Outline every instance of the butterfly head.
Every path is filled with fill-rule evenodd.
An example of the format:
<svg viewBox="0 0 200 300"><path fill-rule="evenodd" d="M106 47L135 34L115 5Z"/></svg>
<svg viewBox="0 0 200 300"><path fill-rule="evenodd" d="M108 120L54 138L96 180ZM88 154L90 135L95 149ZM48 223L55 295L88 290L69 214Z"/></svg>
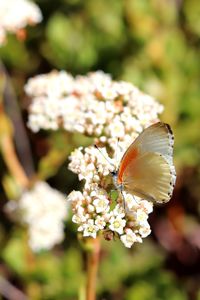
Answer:
<svg viewBox="0 0 200 300"><path fill-rule="evenodd" d="M110 174L111 174L113 178L113 182L116 188L121 190L122 188L122 184L119 184L118 179L118 170L113 170L115 171L111 171Z"/></svg>
<svg viewBox="0 0 200 300"><path fill-rule="evenodd" d="M116 170L112 171L110 173L113 177L117 177L118 173L118 171Z"/></svg>

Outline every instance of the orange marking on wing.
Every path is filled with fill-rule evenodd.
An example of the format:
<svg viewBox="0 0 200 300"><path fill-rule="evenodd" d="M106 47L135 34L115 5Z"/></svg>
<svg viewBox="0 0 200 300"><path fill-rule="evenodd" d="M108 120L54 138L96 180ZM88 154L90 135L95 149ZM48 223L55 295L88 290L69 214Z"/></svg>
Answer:
<svg viewBox="0 0 200 300"><path fill-rule="evenodd" d="M131 161L137 157L138 153L138 149L136 148L134 148L131 152L126 154L124 158L122 160L118 174L118 184L121 184L122 182L122 180L123 174L125 170Z"/></svg>

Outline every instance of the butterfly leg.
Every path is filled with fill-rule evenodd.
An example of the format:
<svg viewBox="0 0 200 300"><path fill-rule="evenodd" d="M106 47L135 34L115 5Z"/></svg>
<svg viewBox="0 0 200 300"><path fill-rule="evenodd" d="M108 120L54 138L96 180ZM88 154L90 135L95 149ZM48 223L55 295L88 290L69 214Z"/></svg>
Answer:
<svg viewBox="0 0 200 300"><path fill-rule="evenodd" d="M139 203L135 196L132 194L133 199L138 205Z"/></svg>
<svg viewBox="0 0 200 300"><path fill-rule="evenodd" d="M123 192L122 186L120 186L120 191L123 201L123 206L126 213L126 205L125 198Z"/></svg>

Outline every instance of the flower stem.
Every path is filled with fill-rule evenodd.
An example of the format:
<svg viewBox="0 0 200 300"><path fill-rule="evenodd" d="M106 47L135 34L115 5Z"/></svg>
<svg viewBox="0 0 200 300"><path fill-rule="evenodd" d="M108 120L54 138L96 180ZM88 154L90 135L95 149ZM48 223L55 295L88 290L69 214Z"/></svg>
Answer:
<svg viewBox="0 0 200 300"><path fill-rule="evenodd" d="M22 167L20 163L16 154L12 138L10 136L6 135L1 139L1 149L4 160L10 172L15 179L20 185L21 187L25 188L28 186L29 182L29 180Z"/></svg>
<svg viewBox="0 0 200 300"><path fill-rule="evenodd" d="M2 71L1 64L0 67L0 120L1 118L0 127L0 150L2 154L4 161L7 166L7 167L11 174L22 188L26 188L29 184L29 180L17 156L13 139L13 127L12 123L10 119L7 115L4 109L4 95L6 83L6 77L5 72Z"/></svg>
<svg viewBox="0 0 200 300"><path fill-rule="evenodd" d="M87 278L86 295L86 299L89 300L95 300L96 298L96 289L97 275L99 263L100 246L100 242L99 238L95 238L97 239L88 239L88 243L90 247L87 252Z"/></svg>

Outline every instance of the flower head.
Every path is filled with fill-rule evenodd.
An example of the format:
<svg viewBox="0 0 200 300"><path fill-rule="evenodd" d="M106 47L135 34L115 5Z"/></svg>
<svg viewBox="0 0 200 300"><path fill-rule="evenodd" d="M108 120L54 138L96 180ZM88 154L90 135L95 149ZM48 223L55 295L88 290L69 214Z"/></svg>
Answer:
<svg viewBox="0 0 200 300"><path fill-rule="evenodd" d="M113 187L112 180L109 170L113 170L113 165L110 165L108 159L106 150L104 148L104 158L95 147L91 146L85 149L81 148L77 149L71 154L69 168L75 173L79 174L79 179L86 181L82 192L78 191L73 191L68 195L68 199L71 203L73 214L72 221L79 225L78 231L82 232L84 237L88 236L95 237L101 232L106 232L109 230L113 232L113 236L117 234L126 247L128 247L135 242L141 242L143 238L150 234L150 227L148 223L148 215L152 210L152 205L148 201L133 197L133 195L123 192L123 199L120 193L118 196L118 202L114 204L110 193ZM124 209L124 199L125 201L126 209Z"/></svg>
<svg viewBox="0 0 200 300"><path fill-rule="evenodd" d="M28 0L1 0L0 3L0 46L5 43L6 39L6 36L8 32L17 34L18 35L22 29L28 25L33 25L37 23L41 22L42 18L41 12L38 6L34 3Z"/></svg>
<svg viewBox="0 0 200 300"><path fill-rule="evenodd" d="M61 242L64 238L64 221L68 215L66 199L61 193L56 190L51 188L47 183L43 182L37 182L33 188L24 192L18 202L14 201L9 202L7 208L11 213L17 214L18 218L22 223L27 225L29 236L29 245L34 251L38 251L42 249L50 249L56 244Z"/></svg>
<svg viewBox="0 0 200 300"><path fill-rule="evenodd" d="M54 71L48 74L39 75L33 78L29 79L25 87L25 91L32 99L29 116L28 125L35 133L41 129L49 129L56 130L61 127L68 131L81 133L102 139L104 136L104 142L111 146L114 151L118 137L121 143L126 142L127 147L143 128L158 120L158 115L164 108L151 97L143 93L130 83L113 81L110 76L100 71L94 72L84 76L78 76L74 78L68 73L63 71ZM48 115L52 110L53 106L53 114Z"/></svg>

